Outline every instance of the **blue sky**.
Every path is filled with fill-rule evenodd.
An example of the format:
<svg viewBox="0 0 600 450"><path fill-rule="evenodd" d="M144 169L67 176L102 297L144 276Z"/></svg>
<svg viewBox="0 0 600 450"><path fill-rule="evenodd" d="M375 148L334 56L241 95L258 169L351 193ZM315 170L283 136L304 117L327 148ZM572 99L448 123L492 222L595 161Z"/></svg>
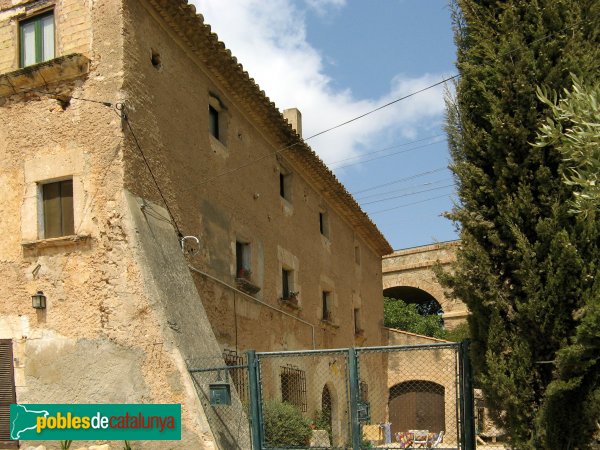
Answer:
<svg viewBox="0 0 600 450"><path fill-rule="evenodd" d="M450 13L446 0L202 0L192 0L207 22L279 109L298 107L303 115L303 133L305 138L455 74L455 49L452 37ZM357 121L307 141L332 169L396 249L455 239L454 225L439 215L452 208L454 193L452 176L447 168L449 157L443 129L444 115L444 87L440 86L386 108Z"/></svg>

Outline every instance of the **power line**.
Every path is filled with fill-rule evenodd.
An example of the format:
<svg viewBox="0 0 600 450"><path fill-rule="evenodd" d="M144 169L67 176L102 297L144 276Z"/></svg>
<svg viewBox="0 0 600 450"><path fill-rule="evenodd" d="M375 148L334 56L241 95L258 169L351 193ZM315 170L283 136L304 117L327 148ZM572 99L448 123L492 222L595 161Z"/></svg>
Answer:
<svg viewBox="0 0 600 450"><path fill-rule="evenodd" d="M452 194L446 194L438 196L437 196L410 203L401 205L394 207L369 213L367 214L372 215L377 214L410 206L423 203L437 199L450 197L449 196Z"/></svg>
<svg viewBox="0 0 600 450"><path fill-rule="evenodd" d="M316 137L336 129L363 118L374 113L413 96L438 86L458 77L459 77L459 74L456 74L419 90L406 95L389 102L383 105L346 121L322 131L315 134L305 139L308 140Z"/></svg>
<svg viewBox="0 0 600 450"><path fill-rule="evenodd" d="M178 233L178 236L182 237L183 235L171 210L165 198L154 174L139 142L130 123L127 113L124 110L124 105L119 108L120 103L117 107L121 112L121 116L128 128L134 140L136 147L137 147L150 174L154 183L172 221Z"/></svg>
<svg viewBox="0 0 600 450"><path fill-rule="evenodd" d="M424 176L442 171L449 169L445 166L439 168L402 178L389 182L374 186L354 192L353 195L360 193L369 191L394 184L397 184L402 182L412 180Z"/></svg>
<svg viewBox="0 0 600 450"><path fill-rule="evenodd" d="M437 135L431 136L409 142L404 143L391 146L381 149L373 151L370 151L364 154L350 157L328 162L327 165L331 166L331 165L350 160L362 158L366 156L379 153L396 148L402 147L416 143L422 142L427 140L445 136L445 134L439 134Z"/></svg>
<svg viewBox="0 0 600 450"><path fill-rule="evenodd" d="M374 200L369 202L361 203L362 206L371 204L378 203L394 199L402 198L419 194L432 191L443 189L450 187L454 187L454 184L449 184L451 185L447 185L439 187L416 191L406 194L390 197L384 199Z"/></svg>
<svg viewBox="0 0 600 450"><path fill-rule="evenodd" d="M360 202L364 200L364 199L382 196L385 195L389 195L405 191L414 188L435 185L444 182L449 182L453 180L450 178L447 178L414 185L410 185L400 189L391 191L387 191L382 193L372 194L356 198L356 200Z"/></svg>
<svg viewBox="0 0 600 450"><path fill-rule="evenodd" d="M397 152L390 153L385 155L382 155L375 157L355 162L346 164L340 166L332 167L332 170L335 170L352 166L380 159L398 155L410 152L419 149L429 147L439 143L443 141L436 141L430 143ZM369 155L364 155L367 156Z"/></svg>

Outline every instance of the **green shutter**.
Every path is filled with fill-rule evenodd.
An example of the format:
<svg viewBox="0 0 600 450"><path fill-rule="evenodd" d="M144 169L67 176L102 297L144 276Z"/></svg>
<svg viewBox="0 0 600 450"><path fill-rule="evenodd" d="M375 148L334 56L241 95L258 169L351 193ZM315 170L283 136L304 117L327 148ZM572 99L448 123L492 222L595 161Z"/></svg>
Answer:
<svg viewBox="0 0 600 450"><path fill-rule="evenodd" d="M14 379L14 371L12 345L12 340L4 339L0 341L0 448L17 449L18 445L17 441L10 441L10 403L16 403L16 397Z"/></svg>

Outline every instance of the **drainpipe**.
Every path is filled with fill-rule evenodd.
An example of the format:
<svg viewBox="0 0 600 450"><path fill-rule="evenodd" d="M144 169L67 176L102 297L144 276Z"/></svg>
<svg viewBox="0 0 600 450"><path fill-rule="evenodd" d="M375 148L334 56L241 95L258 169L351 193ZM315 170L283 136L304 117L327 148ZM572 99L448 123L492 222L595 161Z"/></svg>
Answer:
<svg viewBox="0 0 600 450"><path fill-rule="evenodd" d="M313 349L316 349L315 333L315 329L314 325L293 315L282 310L272 306L267 303L257 299L246 293L213 276L194 267L188 264L189 269L231 289L235 293L239 293L245 298L251 299L255 302L268 308L276 311L295 320L311 327L311 331L312 345Z"/></svg>

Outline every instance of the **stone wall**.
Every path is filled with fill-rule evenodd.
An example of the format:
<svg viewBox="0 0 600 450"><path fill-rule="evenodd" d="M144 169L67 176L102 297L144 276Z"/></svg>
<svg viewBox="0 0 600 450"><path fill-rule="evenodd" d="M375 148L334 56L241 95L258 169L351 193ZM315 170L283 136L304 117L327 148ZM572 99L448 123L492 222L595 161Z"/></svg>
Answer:
<svg viewBox="0 0 600 450"><path fill-rule="evenodd" d="M448 242L398 250L391 254L383 257L382 261L383 283L383 289L404 286L416 288L426 292L436 299L444 311L443 318L446 327L451 328L464 321L468 313L466 306L458 299L449 298L438 281L433 269L435 263L440 263L445 270L451 270L451 265L455 260L455 248L460 245L459 241Z"/></svg>

